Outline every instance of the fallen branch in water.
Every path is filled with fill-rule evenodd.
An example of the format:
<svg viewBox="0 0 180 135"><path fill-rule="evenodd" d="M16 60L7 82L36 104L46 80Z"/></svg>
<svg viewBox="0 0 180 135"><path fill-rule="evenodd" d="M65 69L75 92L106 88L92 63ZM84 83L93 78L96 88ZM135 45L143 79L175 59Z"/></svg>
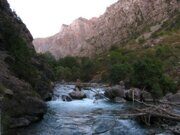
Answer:
<svg viewBox="0 0 180 135"><path fill-rule="evenodd" d="M161 101L157 101L162 104L166 104L175 106L180 107L180 103L167 102Z"/></svg>
<svg viewBox="0 0 180 135"><path fill-rule="evenodd" d="M103 96L103 98L107 99L105 100L111 100L105 96L103 95L105 94L102 94L96 91L93 91L91 88L90 91L94 92L96 95ZM94 99L97 100L99 99Z"/></svg>
<svg viewBox="0 0 180 135"><path fill-rule="evenodd" d="M148 125L150 125L150 120L151 122L150 118L152 117L156 117L161 119L172 120L178 122L180 122L180 115L177 114L168 108L165 108L167 107L161 104L159 105L146 104L148 103L141 102L137 100L134 100L137 102L146 106L146 108L139 109L135 109L136 111L140 113L144 113L145 114L141 116L143 117L139 116L143 119L144 119L144 122ZM148 121L148 123L146 119L150 119Z"/></svg>

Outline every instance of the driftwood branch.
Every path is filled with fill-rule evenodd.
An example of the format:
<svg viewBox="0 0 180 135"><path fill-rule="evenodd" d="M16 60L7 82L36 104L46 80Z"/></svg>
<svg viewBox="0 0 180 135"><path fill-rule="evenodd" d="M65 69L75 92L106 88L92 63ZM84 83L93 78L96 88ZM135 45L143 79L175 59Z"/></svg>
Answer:
<svg viewBox="0 0 180 135"><path fill-rule="evenodd" d="M137 102L146 106L146 108L140 109L134 109L138 112L141 113L145 113L144 116L149 117L154 117L163 118L175 121L180 122L180 115L177 114L171 110L165 109L164 106L160 105L162 104L158 105L155 105L149 104L142 102L141 102L137 100L134 100Z"/></svg>

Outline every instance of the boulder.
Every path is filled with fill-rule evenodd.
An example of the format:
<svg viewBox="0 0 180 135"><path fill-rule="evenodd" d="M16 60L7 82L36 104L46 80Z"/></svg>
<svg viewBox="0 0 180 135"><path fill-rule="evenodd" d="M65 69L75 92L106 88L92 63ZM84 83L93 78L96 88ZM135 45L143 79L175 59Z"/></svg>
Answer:
<svg viewBox="0 0 180 135"><path fill-rule="evenodd" d="M16 118L12 119L10 128L15 128L28 126L31 122L27 119L22 117L23 118Z"/></svg>
<svg viewBox="0 0 180 135"><path fill-rule="evenodd" d="M67 102L72 101L72 98L68 95L62 95L62 97L61 97L63 101L69 101Z"/></svg>
<svg viewBox="0 0 180 135"><path fill-rule="evenodd" d="M180 93L175 93L177 94L169 95L167 98L167 100L171 102L180 103Z"/></svg>
<svg viewBox="0 0 180 135"><path fill-rule="evenodd" d="M133 100L133 92L134 94L134 99L136 100L140 100L141 96L141 90L137 88L132 88L128 90L125 92L125 99L131 101Z"/></svg>
<svg viewBox="0 0 180 135"><path fill-rule="evenodd" d="M5 89L4 92L5 95L9 96L13 96L14 94L14 92L13 91L9 89Z"/></svg>
<svg viewBox="0 0 180 135"><path fill-rule="evenodd" d="M123 98L117 97L114 99L114 102L119 103L125 103L127 101Z"/></svg>
<svg viewBox="0 0 180 135"><path fill-rule="evenodd" d="M106 90L105 91L104 95L108 98L112 100L117 97L119 97L124 98L125 96L125 88L124 87L120 85L116 85L116 86L111 87Z"/></svg>
<svg viewBox="0 0 180 135"><path fill-rule="evenodd" d="M140 100L141 100L148 102L153 101L153 98L150 92L144 91L141 92L141 96ZM142 98L143 99L141 99L141 98Z"/></svg>
<svg viewBox="0 0 180 135"><path fill-rule="evenodd" d="M86 98L86 96L84 92L82 91L74 91L70 93L69 92L69 96L73 99L77 99L80 100L84 98Z"/></svg>
<svg viewBox="0 0 180 135"><path fill-rule="evenodd" d="M100 93L95 94L94 96L96 100L101 99L105 98L104 97L104 94Z"/></svg>

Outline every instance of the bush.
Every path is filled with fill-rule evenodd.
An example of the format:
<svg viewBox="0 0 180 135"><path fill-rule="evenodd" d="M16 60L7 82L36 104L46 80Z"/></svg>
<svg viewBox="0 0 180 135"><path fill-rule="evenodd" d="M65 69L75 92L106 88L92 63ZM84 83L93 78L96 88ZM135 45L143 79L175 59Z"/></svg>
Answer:
<svg viewBox="0 0 180 135"><path fill-rule="evenodd" d="M163 93L164 95L169 92L175 93L176 91L177 87L173 80L168 76L167 75L163 75L161 79L160 80L161 88L163 91Z"/></svg>
<svg viewBox="0 0 180 135"><path fill-rule="evenodd" d="M123 80L127 80L129 77L130 79L130 77L132 70L131 66L128 64L116 64L111 67L109 72L110 72L109 78L112 83L117 83Z"/></svg>
<svg viewBox="0 0 180 135"><path fill-rule="evenodd" d="M71 80L72 72L71 74L71 69L67 67L58 66L57 68L56 66L56 75L57 79L69 81Z"/></svg>
<svg viewBox="0 0 180 135"><path fill-rule="evenodd" d="M78 67L79 65L77 61L77 58L75 57L71 57L69 56L58 60L57 65L62 65L60 66L72 68L74 66Z"/></svg>
<svg viewBox="0 0 180 135"><path fill-rule="evenodd" d="M88 58L82 58L81 63L81 80L88 81L93 77L93 73L95 72L95 65L93 61L94 60L92 60Z"/></svg>
<svg viewBox="0 0 180 135"><path fill-rule="evenodd" d="M55 57L49 52L45 52L47 53L41 54L40 53L38 57L43 59L44 61L44 63L48 63L52 68L54 68L56 64L57 63Z"/></svg>
<svg viewBox="0 0 180 135"><path fill-rule="evenodd" d="M158 46L156 49L155 56L163 60L164 59L165 59L171 56L172 55L171 50L171 48L167 46Z"/></svg>
<svg viewBox="0 0 180 135"><path fill-rule="evenodd" d="M121 52L115 51L111 51L108 56L109 56L109 63L110 65L115 64L122 63L124 60L122 55Z"/></svg>
<svg viewBox="0 0 180 135"><path fill-rule="evenodd" d="M140 59L133 65L134 71L132 78L132 84L137 87L144 88L148 89L154 96L161 96L169 91L175 91L175 86L172 80L171 79L166 77L163 73L162 63L158 60L154 58L143 58L141 59Z"/></svg>

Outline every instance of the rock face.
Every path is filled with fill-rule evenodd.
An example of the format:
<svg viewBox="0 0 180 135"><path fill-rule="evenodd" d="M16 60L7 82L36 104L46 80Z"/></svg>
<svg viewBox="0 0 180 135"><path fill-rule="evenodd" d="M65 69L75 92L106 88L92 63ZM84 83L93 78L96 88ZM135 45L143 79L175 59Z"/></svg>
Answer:
<svg viewBox="0 0 180 135"><path fill-rule="evenodd" d="M179 0L119 0L118 2L108 7L106 11L103 15L98 18L93 18L89 20L82 18L75 20L72 24L68 25L63 25L59 33L51 37L38 39L34 39L33 43L37 52L40 53L50 52L57 58L68 56L92 56L110 49L110 47L115 45L119 45L133 38L135 39L149 28L157 28L151 26L159 26L163 21L167 20L173 16L180 8L180 4Z"/></svg>
<svg viewBox="0 0 180 135"><path fill-rule="evenodd" d="M38 57L35 53L34 46L33 48L32 41L33 39L30 33L19 17L10 9L9 5L6 0L0 0L0 98L1 120L2 130L2 134L16 134L14 133L9 133L12 128L22 127L23 126L27 126L31 123L36 121L42 119L43 115L46 111L46 105L44 101L42 101L48 99L51 92L51 87L50 83L51 73L43 61L43 60Z"/></svg>

